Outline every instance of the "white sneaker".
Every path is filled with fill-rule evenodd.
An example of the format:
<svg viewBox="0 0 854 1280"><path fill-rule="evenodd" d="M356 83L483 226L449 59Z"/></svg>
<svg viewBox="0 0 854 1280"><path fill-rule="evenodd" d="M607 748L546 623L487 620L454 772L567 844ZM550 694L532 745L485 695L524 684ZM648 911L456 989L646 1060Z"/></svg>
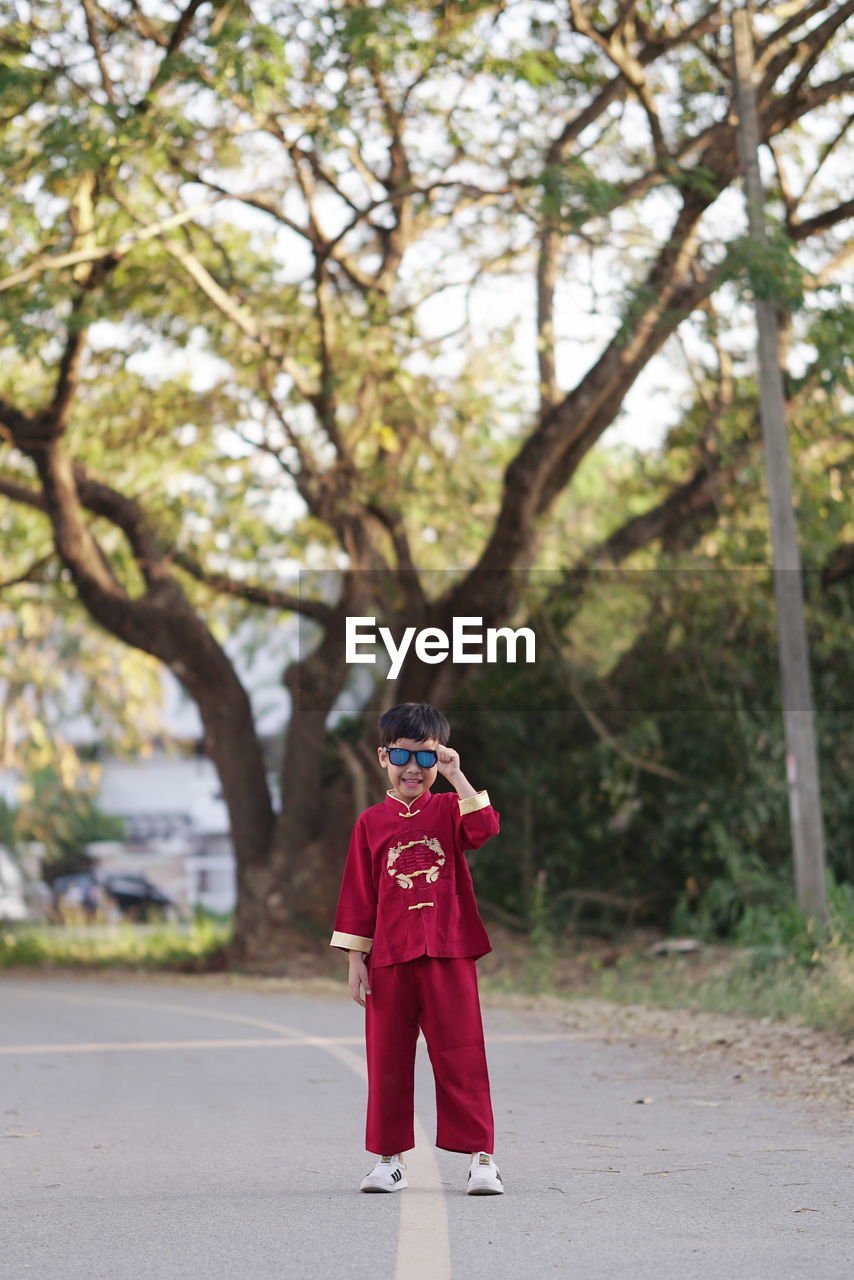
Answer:
<svg viewBox="0 0 854 1280"><path fill-rule="evenodd" d="M496 1195L505 1193L500 1173L490 1154L481 1152L473 1155L469 1172L467 1195Z"/></svg>
<svg viewBox="0 0 854 1280"><path fill-rule="evenodd" d="M407 1187L408 1183L405 1175L406 1165L400 1159L397 1154L381 1156L375 1167L362 1181L360 1185L360 1192L375 1193L394 1192Z"/></svg>

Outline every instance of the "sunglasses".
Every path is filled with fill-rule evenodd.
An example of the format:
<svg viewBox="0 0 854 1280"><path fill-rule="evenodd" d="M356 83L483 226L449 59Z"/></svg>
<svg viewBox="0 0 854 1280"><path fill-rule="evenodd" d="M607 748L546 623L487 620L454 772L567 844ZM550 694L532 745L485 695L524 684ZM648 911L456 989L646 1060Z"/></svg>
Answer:
<svg viewBox="0 0 854 1280"><path fill-rule="evenodd" d="M413 751L398 747L387 747L386 752L390 763L397 767L406 765L413 756L420 767L426 769L434 767L437 763L438 758L436 750L424 749Z"/></svg>

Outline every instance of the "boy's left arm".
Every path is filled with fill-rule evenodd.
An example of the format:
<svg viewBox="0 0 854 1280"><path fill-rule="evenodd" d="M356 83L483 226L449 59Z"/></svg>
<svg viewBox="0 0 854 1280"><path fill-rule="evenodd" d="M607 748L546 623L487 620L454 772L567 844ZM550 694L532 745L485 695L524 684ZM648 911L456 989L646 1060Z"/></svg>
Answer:
<svg viewBox="0 0 854 1280"><path fill-rule="evenodd" d="M448 746L438 746L438 770L452 785L459 799L459 814L458 833L461 847L465 850L474 850L479 848L492 836L499 833L499 814L492 808L487 791L477 791L462 772L458 753Z"/></svg>

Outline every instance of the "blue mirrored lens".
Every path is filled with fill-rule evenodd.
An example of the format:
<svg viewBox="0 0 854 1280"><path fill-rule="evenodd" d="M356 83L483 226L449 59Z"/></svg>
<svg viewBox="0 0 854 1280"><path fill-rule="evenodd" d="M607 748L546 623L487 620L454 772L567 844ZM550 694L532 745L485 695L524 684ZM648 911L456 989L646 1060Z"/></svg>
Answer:
<svg viewBox="0 0 854 1280"><path fill-rule="evenodd" d="M437 754L434 750L425 749L414 752L401 748L392 747L387 749L388 758L392 764L399 767L407 764L414 753L418 765L422 768L433 768L437 762Z"/></svg>

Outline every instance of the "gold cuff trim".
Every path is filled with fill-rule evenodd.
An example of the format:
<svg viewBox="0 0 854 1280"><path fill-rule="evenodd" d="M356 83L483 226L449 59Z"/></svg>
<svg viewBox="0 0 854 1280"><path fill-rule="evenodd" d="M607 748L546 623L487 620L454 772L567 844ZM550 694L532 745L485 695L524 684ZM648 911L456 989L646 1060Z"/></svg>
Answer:
<svg viewBox="0 0 854 1280"><path fill-rule="evenodd" d="M473 796L458 800L461 816L489 806L490 802L487 790L482 790Z"/></svg>
<svg viewBox="0 0 854 1280"><path fill-rule="evenodd" d="M341 949L350 950L356 950L368 953L372 947L372 938L368 938L337 931L333 931L330 945Z"/></svg>
<svg viewBox="0 0 854 1280"><path fill-rule="evenodd" d="M408 907L408 910L412 910L421 909L425 907L433 907L435 904L432 902L419 902Z"/></svg>

